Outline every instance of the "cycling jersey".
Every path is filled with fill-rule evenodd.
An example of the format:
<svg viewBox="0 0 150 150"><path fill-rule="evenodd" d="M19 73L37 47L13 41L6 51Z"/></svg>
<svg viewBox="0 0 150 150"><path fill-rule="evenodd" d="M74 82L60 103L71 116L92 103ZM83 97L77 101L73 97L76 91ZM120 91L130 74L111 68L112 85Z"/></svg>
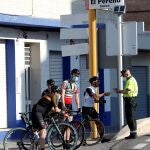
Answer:
<svg viewBox="0 0 150 150"><path fill-rule="evenodd" d="M62 89L66 90L65 91L65 95L64 98L65 104L72 104L72 99L73 95L79 92L77 83L72 83L74 84L74 88L72 90L72 84L67 80L65 80L62 85Z"/></svg>
<svg viewBox="0 0 150 150"><path fill-rule="evenodd" d="M90 116L93 120L94 119L98 118L98 114L94 107L94 98L92 97L94 93L95 95L96 91L96 88L92 86L90 86L87 88L86 89L84 93L84 101L82 109L82 114L84 119L88 119Z"/></svg>
<svg viewBox="0 0 150 150"><path fill-rule="evenodd" d="M88 107L94 107L94 97L93 99L92 94L95 94L96 92L96 88L92 86L89 86L84 93L84 101L83 106Z"/></svg>

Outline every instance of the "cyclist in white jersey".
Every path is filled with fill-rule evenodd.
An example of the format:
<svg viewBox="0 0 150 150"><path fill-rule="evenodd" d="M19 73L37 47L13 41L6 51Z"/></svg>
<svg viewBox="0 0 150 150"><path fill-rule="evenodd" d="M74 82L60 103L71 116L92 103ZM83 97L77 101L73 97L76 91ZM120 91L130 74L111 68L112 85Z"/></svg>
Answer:
<svg viewBox="0 0 150 150"><path fill-rule="evenodd" d="M75 101L78 109L80 108L79 95L79 88L77 82L80 74L79 70L75 68L75 69L72 70L71 73L70 79L64 81L61 88L62 88L62 102L63 108L66 108L72 110L72 104L73 96L75 96Z"/></svg>
<svg viewBox="0 0 150 150"><path fill-rule="evenodd" d="M77 82L80 74L79 70L75 68L75 69L72 70L71 73L70 79L64 81L61 87L62 90L61 91L62 109L64 110L69 109L67 110L72 110L73 95L75 98L75 100L78 110L80 110L79 94L79 88ZM69 149L69 145L70 141L69 142L70 136L70 131L68 130L67 129L64 135L66 142L67 144L68 142L68 147L65 148ZM63 119L65 120L67 118L68 118L70 122L71 121L73 120L73 115L68 116L70 117L66 116L67 117Z"/></svg>
<svg viewBox="0 0 150 150"><path fill-rule="evenodd" d="M110 94L109 92L99 93L97 93L97 89L96 89L99 85L99 80L97 76L94 76L89 79L90 85L91 86L87 87L84 93L84 101L82 109L82 114L84 118L92 117L90 118L95 119L98 117L98 114L94 107L94 103L97 102L101 101L101 99L100 98L104 96L109 96Z"/></svg>

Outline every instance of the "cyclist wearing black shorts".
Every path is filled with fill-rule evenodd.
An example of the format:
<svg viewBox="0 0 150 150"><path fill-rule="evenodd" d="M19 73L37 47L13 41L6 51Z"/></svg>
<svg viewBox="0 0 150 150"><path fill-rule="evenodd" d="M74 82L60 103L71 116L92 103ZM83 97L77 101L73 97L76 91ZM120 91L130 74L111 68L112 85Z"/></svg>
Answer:
<svg viewBox="0 0 150 150"><path fill-rule="evenodd" d="M44 150L45 146L46 131L45 127L46 128L44 121L44 119L47 113L53 109L54 107L55 112L60 112L60 110L57 105L57 95L59 95L59 91L60 91L58 87L58 86L53 85L55 86L52 86L51 89L51 93L48 93L45 95L33 106L32 111L32 121L33 129L34 127L35 131L39 131L40 140L39 141L40 145L40 149L43 150Z"/></svg>
<svg viewBox="0 0 150 150"><path fill-rule="evenodd" d="M96 92L96 89L99 85L99 80L97 76L94 76L89 79L90 85L91 86L87 87L84 93L84 104L83 102L82 112L83 118L88 119L89 116L90 118L94 119L98 118L98 114L94 107L94 102L98 102L102 100L100 98L104 96L109 96L110 94L109 92L99 93Z"/></svg>

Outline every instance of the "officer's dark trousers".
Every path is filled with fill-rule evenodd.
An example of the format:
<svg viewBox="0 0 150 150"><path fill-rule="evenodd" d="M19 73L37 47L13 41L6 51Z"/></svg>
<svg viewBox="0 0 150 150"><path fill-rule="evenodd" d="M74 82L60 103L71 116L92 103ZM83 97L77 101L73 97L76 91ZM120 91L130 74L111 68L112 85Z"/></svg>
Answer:
<svg viewBox="0 0 150 150"><path fill-rule="evenodd" d="M130 133L135 132L136 132L137 128L137 125L135 117L136 109L137 105L136 101L136 97L129 98L125 98L124 96L125 108L125 110L126 120L130 130Z"/></svg>

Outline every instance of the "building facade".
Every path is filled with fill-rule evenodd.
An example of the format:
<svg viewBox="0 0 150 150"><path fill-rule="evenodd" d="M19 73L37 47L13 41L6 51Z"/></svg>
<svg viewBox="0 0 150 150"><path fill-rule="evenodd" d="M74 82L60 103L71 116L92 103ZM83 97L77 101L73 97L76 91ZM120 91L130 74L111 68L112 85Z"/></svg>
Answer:
<svg viewBox="0 0 150 150"><path fill-rule="evenodd" d="M126 8L126 14L124 16L124 21L134 21L132 20L139 22L144 22L145 24L145 30L150 30L150 19L149 21L150 13L150 7L149 9L150 1L148 0L142 0L144 1L136 0L125 0Z"/></svg>
<svg viewBox="0 0 150 150"><path fill-rule="evenodd" d="M0 52L1 50L0 59L0 75L1 87L0 92L1 96L0 105L0 131L6 131L10 128L22 125L19 113L20 112L30 111L33 104L37 102L41 95L41 93L46 87L46 80L50 78L54 78L57 84L61 84L63 80L63 59L61 56L60 25L60 14L66 13L70 13L71 9L70 1L66 1L65 5L62 7L61 1L49 3L49 1L35 1L25 0L21 1L15 0L11 2L6 0L7 1L1 1L0 12ZM70 71L70 67L68 63L68 69L68 73Z"/></svg>
<svg viewBox="0 0 150 150"><path fill-rule="evenodd" d="M72 56L68 56L62 57L61 46L70 43L70 39L64 40L60 40L60 30L62 27L60 21L60 15L87 13L85 8L84 1L78 0L67 0L63 1L57 0L51 2L47 0L42 1L38 0L14 0L10 2L9 0L2 0L0 7L0 75L1 87L0 92L1 96L0 103L0 122L1 120L0 128L1 130L13 127L20 126L21 122L19 112L29 111L34 103L40 98L41 93L46 87L46 80L53 77L57 84L60 85L64 79L68 78L70 74L70 70L74 68L79 68L81 72L80 81L80 94L81 104L82 106L83 93L86 86L88 86L89 73L88 58L87 54ZM150 76L149 69L150 71L149 51L150 47L149 42L149 33L145 31L143 23L138 24L138 56L133 56L125 57L124 66L131 66L133 69L133 74L137 78L139 85L139 92L137 117L138 119L148 117L150 113L149 82ZM100 91L112 91L113 87L117 87L117 67L116 63L117 59L116 57L106 57L106 26L104 25L98 27L98 48L99 54L98 59L100 83ZM117 95L113 94L107 99L107 103L99 108L101 113L101 118L108 129L110 131L118 130L119 124L118 117L119 119L119 104ZM127 12L125 19L136 21L145 21L143 20L135 20L134 16L130 19ZM128 0L127 5L127 11L130 7L130 3ZM147 19L145 28L149 30L147 23ZM98 25L102 23L97 20ZM84 27L87 31L87 27L85 24ZM145 4L145 1L141 2ZM79 29L82 26L78 26Z"/></svg>

